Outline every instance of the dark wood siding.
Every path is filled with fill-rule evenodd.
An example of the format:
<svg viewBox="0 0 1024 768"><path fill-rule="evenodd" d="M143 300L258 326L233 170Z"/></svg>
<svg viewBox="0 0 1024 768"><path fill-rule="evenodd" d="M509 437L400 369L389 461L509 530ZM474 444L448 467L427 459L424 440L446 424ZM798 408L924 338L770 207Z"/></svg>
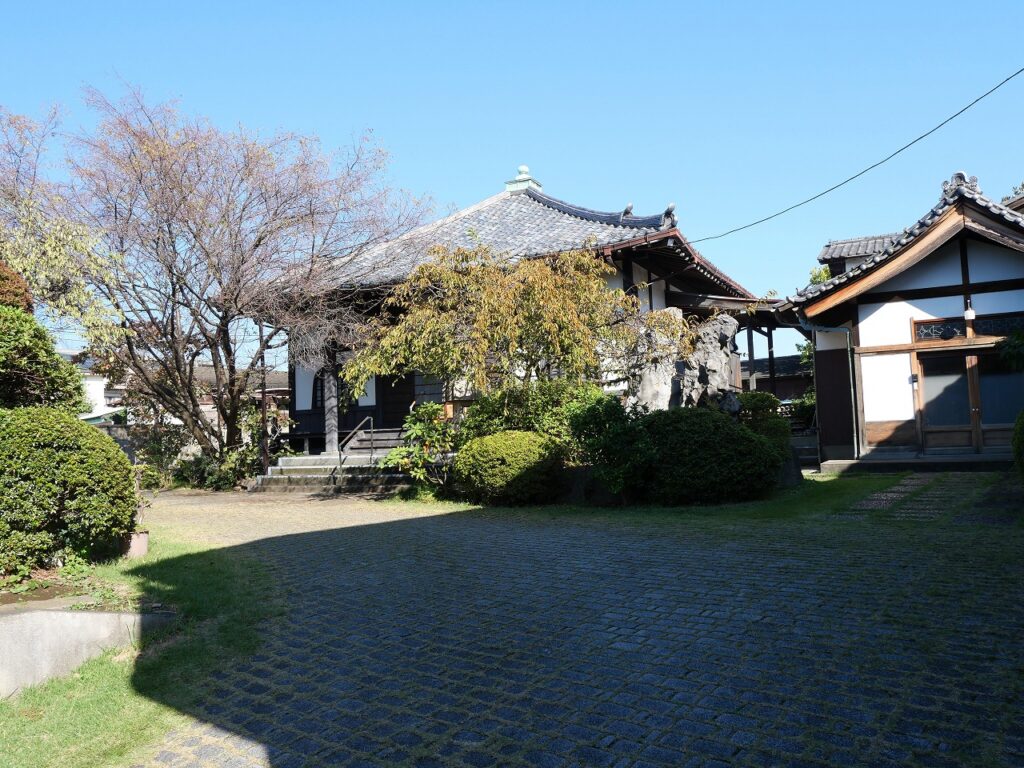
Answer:
<svg viewBox="0 0 1024 768"><path fill-rule="evenodd" d="M823 460L847 458L854 458L854 431L850 385L849 355L846 349L817 351L815 355L816 394L819 429L819 442Z"/></svg>
<svg viewBox="0 0 1024 768"><path fill-rule="evenodd" d="M402 426L412 404L416 398L415 387L415 379L413 374L401 377L379 377L376 386L376 395L381 417L380 428L393 428Z"/></svg>

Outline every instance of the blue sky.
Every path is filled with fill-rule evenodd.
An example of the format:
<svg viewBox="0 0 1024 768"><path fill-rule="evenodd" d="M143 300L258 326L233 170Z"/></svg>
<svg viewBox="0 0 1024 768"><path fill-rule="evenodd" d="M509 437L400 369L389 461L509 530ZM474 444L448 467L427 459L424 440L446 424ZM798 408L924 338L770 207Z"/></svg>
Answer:
<svg viewBox="0 0 1024 768"><path fill-rule="evenodd" d="M468 205L498 191L520 163L526 163L551 195L598 209L619 210L631 201L637 213L656 213L675 201L682 231L694 239L742 224L815 193L880 158L941 120L1024 64L1024 3L890 2L551 3L376 3L281 2L69 3L54 7L25 3L3 8L5 34L0 45L0 105L34 115L55 101L65 106L68 127L90 124L80 93L86 84L116 95L124 82L139 85L151 99L177 98L185 110L206 115L220 125L317 133L329 147L342 145L369 128L390 153L394 184L432 197L439 212ZM1024 178L1024 79L1023 75L950 125L887 165L820 201L755 229L699 246L706 256L753 291L786 294L802 285L821 245L830 239L898 230L910 225L938 199L942 181L960 168L978 176L983 191L998 198Z"/></svg>

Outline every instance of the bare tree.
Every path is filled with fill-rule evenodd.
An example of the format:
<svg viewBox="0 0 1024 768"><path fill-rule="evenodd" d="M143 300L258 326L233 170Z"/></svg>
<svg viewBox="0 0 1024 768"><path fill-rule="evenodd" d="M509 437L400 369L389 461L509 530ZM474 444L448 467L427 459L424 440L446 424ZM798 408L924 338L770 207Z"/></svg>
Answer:
<svg viewBox="0 0 1024 768"><path fill-rule="evenodd" d="M216 457L240 442L240 418L248 390L256 383L262 357L285 346L289 331L311 351L345 339L349 327L358 322L356 304L326 282L339 265L357 265L362 251L419 223L421 203L389 189L384 181L386 154L365 136L344 154L326 155L316 139L283 132L266 138L240 129L228 133L203 120L185 117L171 104L149 105L137 91L118 103L90 90L86 99L102 118L96 130L71 137L69 159L72 181L63 192L69 215L93 229L107 258L105 270L91 270L87 277L92 290L119 318L115 333L94 335L94 351L124 367L135 387L183 423L206 454ZM197 376L199 366L211 366L213 383L204 387ZM201 400L211 396L216 416L210 415ZM256 320L270 324L261 335Z"/></svg>

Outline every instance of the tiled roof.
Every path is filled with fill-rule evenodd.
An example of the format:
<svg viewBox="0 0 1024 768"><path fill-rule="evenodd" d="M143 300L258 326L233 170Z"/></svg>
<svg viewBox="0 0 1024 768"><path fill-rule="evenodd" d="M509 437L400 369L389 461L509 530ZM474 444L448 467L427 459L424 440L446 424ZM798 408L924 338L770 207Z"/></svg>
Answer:
<svg viewBox="0 0 1024 768"><path fill-rule="evenodd" d="M977 178L958 172L947 182L943 183L943 193L937 205L910 227L895 236L883 250L869 257L859 265L820 284L810 285L788 299L793 304L802 304L819 297L873 270L886 262L926 232L937 219L961 200L968 200L1005 221L1024 230L1024 216L983 195L977 185Z"/></svg>
<svg viewBox="0 0 1024 768"><path fill-rule="evenodd" d="M386 285L402 280L420 263L426 261L433 246L472 248L483 244L513 260L568 251L581 248L607 245L660 232L674 226L675 218L671 211L651 216L599 212L560 201L532 188L513 191L504 191L477 204L390 241L373 246L339 269L336 277L342 282L348 277L361 285Z"/></svg>
<svg viewBox="0 0 1024 768"><path fill-rule="evenodd" d="M871 236L829 241L822 249L818 257L819 263L827 263L835 260L842 259L873 256L883 251L900 233L891 233L883 235Z"/></svg>
<svg viewBox="0 0 1024 768"><path fill-rule="evenodd" d="M389 241L373 245L355 256L340 260L323 276L330 284L361 288L390 286L406 278L415 267L428 259L433 246L473 248L481 244L512 261L584 248L606 247L646 239L677 240L676 248L685 248L698 274L721 288L721 293L742 298L753 298L752 294L717 268L688 244L676 228L674 205L669 205L663 213L647 216L633 216L631 203L621 212L602 212L571 204L544 194L525 168L520 167L520 176L508 183L506 190L479 203Z"/></svg>
<svg viewBox="0 0 1024 768"><path fill-rule="evenodd" d="M774 357L776 377L787 376L813 376L813 370L811 366L802 362L799 354ZM754 359L754 373L758 376L767 376L769 372L769 361L767 357ZM745 379L749 377L749 360L743 359L741 363L741 376Z"/></svg>

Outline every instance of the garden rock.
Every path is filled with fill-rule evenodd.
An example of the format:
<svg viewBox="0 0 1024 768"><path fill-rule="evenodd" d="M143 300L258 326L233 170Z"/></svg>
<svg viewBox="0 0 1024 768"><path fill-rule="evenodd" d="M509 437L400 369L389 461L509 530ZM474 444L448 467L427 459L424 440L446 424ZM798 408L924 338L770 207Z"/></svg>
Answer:
<svg viewBox="0 0 1024 768"><path fill-rule="evenodd" d="M684 406L715 405L727 413L734 414L739 411L739 403L732 390L732 360L738 350L734 340L740 325L733 316L720 315L703 324L698 330L693 353L683 364L680 378L679 404Z"/></svg>

